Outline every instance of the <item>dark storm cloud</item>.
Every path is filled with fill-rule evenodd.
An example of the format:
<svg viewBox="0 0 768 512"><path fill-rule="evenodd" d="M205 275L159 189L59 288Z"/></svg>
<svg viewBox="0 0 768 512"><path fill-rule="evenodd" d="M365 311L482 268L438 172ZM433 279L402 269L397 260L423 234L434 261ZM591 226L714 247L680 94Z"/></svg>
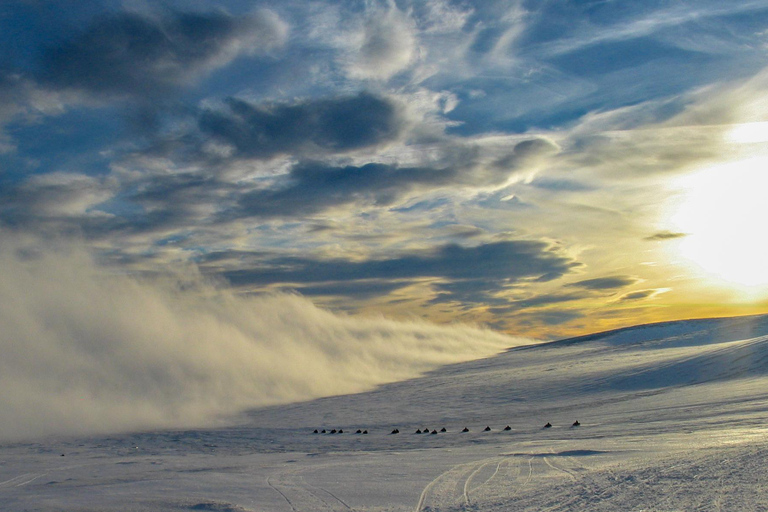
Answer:
<svg viewBox="0 0 768 512"><path fill-rule="evenodd" d="M568 287L576 287L591 290L609 290L623 288L637 283L638 279L630 276L611 276L609 277L597 278L579 281L565 285Z"/></svg>
<svg viewBox="0 0 768 512"><path fill-rule="evenodd" d="M681 238L688 235L684 233L680 233L665 231L654 234L648 237L644 238L644 240L649 241L661 241L674 239Z"/></svg>
<svg viewBox="0 0 768 512"><path fill-rule="evenodd" d="M522 280L554 279L568 273L579 264L570 258L549 247L547 243L536 241L502 241L471 247L445 245L433 251L409 254L387 259L356 261L346 259L318 260L306 258L288 257L254 261L250 267L222 273L234 285L243 287L284 283L336 283L375 279L382 280L409 280L427 278L445 279L449 284L442 283L439 288L444 294L443 301L474 302L479 298L488 299L486 293L504 288ZM239 253L240 264L245 266Z"/></svg>
<svg viewBox="0 0 768 512"><path fill-rule="evenodd" d="M109 94L143 96L169 91L229 62L240 54L267 50L281 43L285 29L277 17L266 11L254 15L234 17L222 12L200 13L173 13L160 17L149 17L136 13L122 12L99 18L82 32L45 52L37 79L47 85Z"/></svg>
<svg viewBox="0 0 768 512"><path fill-rule="evenodd" d="M403 130L405 122L399 107L392 100L367 93L361 93L355 96L319 99L293 104L256 105L243 100L231 98L226 101L227 110L208 110L201 115L199 122L201 132L217 141L235 148L236 156L244 158L267 158L281 154L306 155L341 152L375 146L395 140Z"/></svg>

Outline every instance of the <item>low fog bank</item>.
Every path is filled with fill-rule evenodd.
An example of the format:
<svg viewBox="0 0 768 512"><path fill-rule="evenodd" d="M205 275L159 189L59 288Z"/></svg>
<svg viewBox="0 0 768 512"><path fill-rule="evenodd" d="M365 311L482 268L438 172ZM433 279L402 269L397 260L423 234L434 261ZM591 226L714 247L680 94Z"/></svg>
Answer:
<svg viewBox="0 0 768 512"><path fill-rule="evenodd" d="M318 308L305 298L292 295L239 297L191 274L174 279L141 280L99 269L86 253L70 249L32 253L4 238L0 253L0 379L0 441L18 440L53 434L107 433L148 428L210 426L248 408L366 390L380 384L409 378L446 364L492 355L506 348L531 342L463 325L441 326L417 322L400 322L377 318L344 317Z"/></svg>

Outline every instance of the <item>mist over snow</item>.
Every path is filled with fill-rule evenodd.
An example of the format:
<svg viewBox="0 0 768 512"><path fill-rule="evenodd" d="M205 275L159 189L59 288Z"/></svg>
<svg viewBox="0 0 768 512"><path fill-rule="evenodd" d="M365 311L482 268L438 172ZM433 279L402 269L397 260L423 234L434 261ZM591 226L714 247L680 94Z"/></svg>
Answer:
<svg viewBox="0 0 768 512"><path fill-rule="evenodd" d="M53 434L79 434L168 427L208 426L227 420L244 409L370 389L380 384L410 378L442 365L492 355L508 347L530 342L466 325L439 326L417 321L401 322L378 318L346 317L318 308L310 301L297 295L238 296L204 280L192 270L171 278L139 279L98 268L89 254L77 249L28 250L23 244L5 241L0 251L0 388L0 440L13 440Z"/></svg>

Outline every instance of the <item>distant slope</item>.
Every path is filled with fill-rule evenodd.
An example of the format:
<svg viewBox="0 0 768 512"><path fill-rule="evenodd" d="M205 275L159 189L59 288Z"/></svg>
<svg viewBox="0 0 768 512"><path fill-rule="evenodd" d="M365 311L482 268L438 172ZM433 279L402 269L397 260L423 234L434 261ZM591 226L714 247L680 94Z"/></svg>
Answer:
<svg viewBox="0 0 768 512"><path fill-rule="evenodd" d="M335 428L364 427L377 432L387 432L396 427L407 432L426 427L446 426L453 433L467 425L473 430L490 425L496 430L509 424L516 433L527 432L538 437L543 423L552 422L555 427L569 426L578 418L584 423L605 424L618 421L615 417L627 418L627 410L645 420L677 414L682 418L688 413L688 404L708 400L715 392L695 385L718 383L717 393L741 394L740 379L768 377L768 315L746 317L692 320L645 325L543 344L511 349L494 357L446 366L415 379L385 385L371 392L327 398L253 413L252 420L259 426L298 425ZM408 438L397 443L404 448L422 446L423 442ZM670 403L659 402L659 393L670 394ZM632 429L639 424L633 419ZM432 441L438 445L445 441Z"/></svg>
<svg viewBox="0 0 768 512"><path fill-rule="evenodd" d="M624 344L629 343L636 344L649 342L678 343L682 340L687 339L696 344L718 343L750 338L768 333L768 314L734 317L712 318L662 322L632 326L554 341L543 345L548 346L570 345L595 341L600 341L613 344ZM536 345L509 349L514 350L536 348Z"/></svg>

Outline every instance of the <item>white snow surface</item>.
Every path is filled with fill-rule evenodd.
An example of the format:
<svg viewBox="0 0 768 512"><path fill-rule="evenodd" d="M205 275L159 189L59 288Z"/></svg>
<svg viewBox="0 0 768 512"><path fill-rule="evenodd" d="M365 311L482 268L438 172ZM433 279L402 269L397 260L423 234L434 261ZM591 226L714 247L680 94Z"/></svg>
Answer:
<svg viewBox="0 0 768 512"><path fill-rule="evenodd" d="M81 438L52 438L0 446L0 509L10 511L377 511L652 511L731 511L768 510L768 426L768 316L676 322L644 326L510 350L495 357L445 367L415 379L382 386L372 391L250 411L238 425L227 428L177 431L159 431ZM314 429L343 429L343 434L313 433ZM438 434L415 434L416 429L437 430Z"/></svg>

